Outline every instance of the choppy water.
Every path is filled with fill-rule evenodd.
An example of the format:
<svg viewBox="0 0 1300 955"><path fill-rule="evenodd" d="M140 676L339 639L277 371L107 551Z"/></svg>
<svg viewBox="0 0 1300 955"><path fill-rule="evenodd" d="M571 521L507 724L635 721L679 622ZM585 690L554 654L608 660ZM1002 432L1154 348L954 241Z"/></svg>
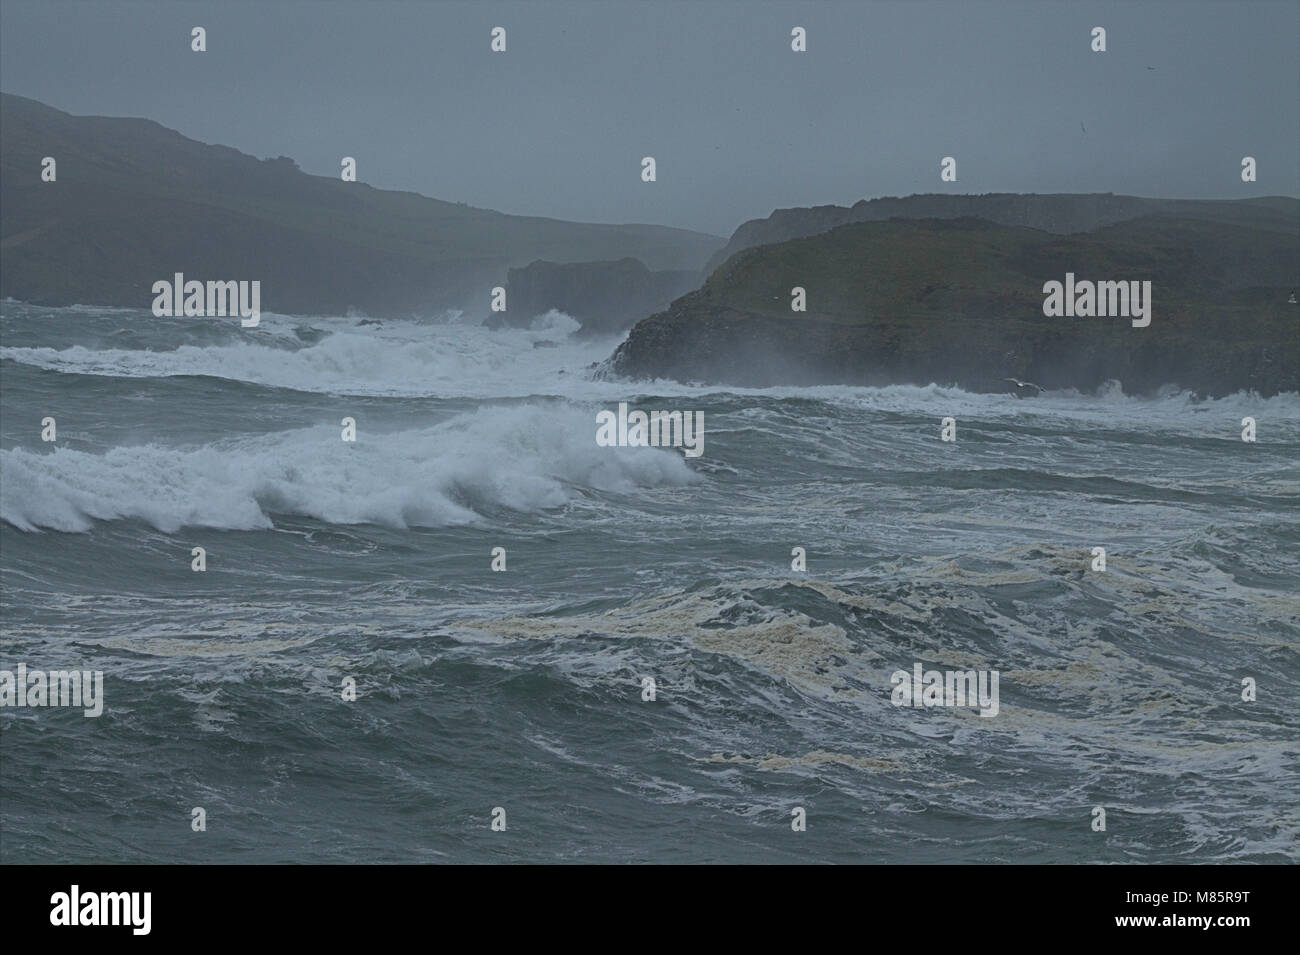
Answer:
<svg viewBox="0 0 1300 955"><path fill-rule="evenodd" d="M182 862L393 861L1275 862L1300 860L1300 396L1131 399L1115 388L1025 401L934 387L733 390L596 381L587 366L610 355L613 342L568 342L569 319L550 315L529 331L490 332L470 325L264 315L259 330L229 320L155 319L147 311L34 307L8 301L0 330L0 568L4 599L0 667L102 669L106 712L95 720L68 709L0 708L0 861ZM704 455L596 446L595 413L623 401L641 407L704 411ZM893 707L889 674L915 664L1000 671L1000 713ZM938 440L943 416L957 418L957 443ZM1258 443L1239 439L1244 415L1258 419ZM42 417L56 417L58 442L41 443ZM1092 547L1106 547L1108 572L1090 571ZM207 548L207 573L190 571L193 546ZM356 444L339 440L343 416L357 419ZM207 810L207 832L190 831L193 806ZM1107 808L1107 832L1092 832L1092 807ZM506 548L507 571L491 572L491 548ZM807 832L792 832L790 810L807 809ZM807 548L807 572L790 569L794 546ZM657 680L657 701L642 702L640 679ZM1241 701L1242 678L1257 680L1258 700ZM507 810L506 832L488 828L496 806ZM350 675L360 699L339 699Z"/></svg>

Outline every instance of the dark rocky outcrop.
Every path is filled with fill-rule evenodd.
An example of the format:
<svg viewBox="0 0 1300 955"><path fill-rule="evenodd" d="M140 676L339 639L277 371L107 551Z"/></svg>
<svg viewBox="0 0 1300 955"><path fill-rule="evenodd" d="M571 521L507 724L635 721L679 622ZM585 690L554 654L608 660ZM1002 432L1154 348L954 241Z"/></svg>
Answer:
<svg viewBox="0 0 1300 955"><path fill-rule="evenodd" d="M562 264L548 261L536 261L523 268L509 270L507 281L507 311L491 314L484 324L490 327L526 327L534 317L553 309L566 313L581 323L580 335L612 334L624 331L642 316L665 307L676 298L698 285L700 278L699 272L687 270L650 271L641 261L629 257L618 260Z"/></svg>
<svg viewBox="0 0 1300 955"><path fill-rule="evenodd" d="M1003 379L1011 376L1049 388L1091 389L1117 378L1131 394L1173 384L1211 395L1251 389L1267 394L1300 389L1300 307L1286 301L1300 282L1300 201L1275 198L1261 226L1157 216L1067 236L973 219L888 221L844 225L815 236L749 249L730 258L702 287L638 323L607 365L607 374L744 385L839 383L870 385L937 382L982 391L1009 391ZM1134 328L1128 319L1045 317L1043 283L1062 281L1068 271L1081 280L1151 280L1154 316L1148 328ZM808 312L791 312L791 289L807 288ZM1276 229L1278 209L1290 214L1291 230Z"/></svg>

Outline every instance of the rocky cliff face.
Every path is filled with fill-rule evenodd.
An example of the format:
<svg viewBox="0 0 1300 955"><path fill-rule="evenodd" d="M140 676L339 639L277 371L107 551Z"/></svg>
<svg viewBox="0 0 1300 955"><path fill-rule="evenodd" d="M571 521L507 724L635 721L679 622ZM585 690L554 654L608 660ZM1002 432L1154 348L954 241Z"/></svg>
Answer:
<svg viewBox="0 0 1300 955"><path fill-rule="evenodd" d="M1145 216L1160 215L1243 224L1285 232L1296 228L1294 212L1287 209L1291 199L1271 197L1249 200L1167 200L1108 194L1008 194L962 195L920 194L901 198L890 197L860 201L851 207L829 206L776 210L768 218L751 220L739 226L725 247L712 256L705 270L711 272L736 253L752 247L818 234L845 224L901 218L978 218L1003 225L1029 228L1060 234L1083 232Z"/></svg>
<svg viewBox="0 0 1300 955"><path fill-rule="evenodd" d="M652 271L636 259L628 257L619 260L561 264L538 260L523 268L509 269L507 281L507 311L492 314L484 323L490 327L525 326L536 316L555 308L581 322L581 335L610 334L624 331L642 316L663 308L699 283L700 275L694 271Z"/></svg>
<svg viewBox="0 0 1300 955"><path fill-rule="evenodd" d="M731 258L699 289L637 324L607 366L609 374L755 386L824 383L872 385L937 382L982 391L1009 391L1005 376L1028 380L1048 388L1093 389L1110 379L1119 379L1130 393L1148 392L1169 383L1216 396L1250 388L1266 394L1300 389L1300 307L1287 301L1300 282L1300 203L1292 203L1292 231L1275 231L1269 218L1259 227L1152 216L1087 233L1064 236L977 220L899 220L845 225L815 236L750 249ZM1151 281L1152 319L1147 328L1134 328L1128 318L1044 316L1044 282L1064 280L1068 272L1088 281ZM807 312L791 311L791 288L806 289Z"/></svg>

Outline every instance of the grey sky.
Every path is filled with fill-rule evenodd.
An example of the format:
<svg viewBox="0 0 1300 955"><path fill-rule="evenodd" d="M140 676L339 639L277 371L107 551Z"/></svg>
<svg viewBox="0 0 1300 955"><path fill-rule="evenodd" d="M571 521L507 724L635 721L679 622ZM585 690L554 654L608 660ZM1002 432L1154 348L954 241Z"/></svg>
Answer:
<svg viewBox="0 0 1300 955"><path fill-rule="evenodd" d="M662 223L728 235L738 224L778 207L852 203L859 198L920 192L1117 192L1151 196L1225 198L1300 192L1300 2L1281 2L1004 3L991 0L880 3L600 2L156 2L5 0L0 11L0 87L76 114L145 116L201 141L225 144L261 157L289 154L308 172L337 176L342 155L355 155L363 182L516 213L589 221ZM950 154L958 161L958 182L940 183L939 161ZM1259 183L1240 182L1243 155L1257 158ZM190 52L190 27L207 29L208 53ZM1093 26L1107 28L1108 53L1089 50ZM508 52L489 51L490 29L508 30ZM808 52L790 51L793 26L808 29ZM657 159L658 182L640 181L640 159Z"/></svg>

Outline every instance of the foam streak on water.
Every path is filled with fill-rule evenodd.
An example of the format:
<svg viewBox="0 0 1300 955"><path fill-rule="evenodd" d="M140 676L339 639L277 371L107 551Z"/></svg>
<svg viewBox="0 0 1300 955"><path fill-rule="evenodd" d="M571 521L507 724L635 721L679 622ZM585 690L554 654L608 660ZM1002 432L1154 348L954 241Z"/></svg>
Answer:
<svg viewBox="0 0 1300 955"><path fill-rule="evenodd" d="M376 324L354 317L263 316L262 329L116 309L50 309L5 302L0 310L0 666L85 667L105 672L106 715L92 720L65 710L0 709L0 861L935 861L1152 862L1297 861L1300 794L1300 396L1125 396L1121 385L1024 401L943 387L737 389L599 380L591 370L617 343L570 339L573 320L551 313L526 330L486 331L455 316ZM1000 671L1000 715L893 707L889 674L913 665ZM705 455L595 445L595 412L617 406L704 411ZM223 818L197 850L183 821L196 804ZM486 841L489 811L506 805L513 839ZM808 808L809 830L791 840L789 808ZM39 441L43 417L57 418L58 442ZM1107 548L1107 573L1090 571L1093 546ZM945 416L958 420L956 444L938 440ZM1257 419L1258 442L1241 442L1241 418ZM192 547L207 549L208 571L190 571ZM1108 832L1090 830L1095 805L1107 807ZM361 698L343 704L339 686L350 675ZM491 572L492 548L506 548L507 572ZM344 416L357 421L357 442L339 440ZM807 572L790 570L794 546L807 549ZM641 701L644 676L657 681L657 701ZM1243 677L1258 683L1256 702L1241 701Z"/></svg>

